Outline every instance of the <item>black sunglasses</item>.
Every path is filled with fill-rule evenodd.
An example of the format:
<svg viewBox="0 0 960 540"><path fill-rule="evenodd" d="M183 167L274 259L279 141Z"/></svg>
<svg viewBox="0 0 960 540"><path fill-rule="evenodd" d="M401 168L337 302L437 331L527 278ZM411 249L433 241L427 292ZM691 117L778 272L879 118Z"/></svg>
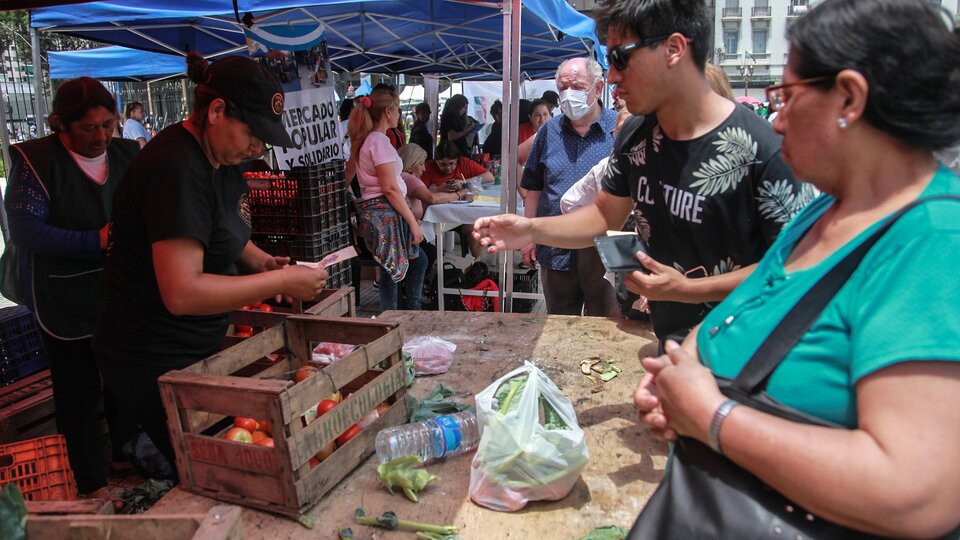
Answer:
<svg viewBox="0 0 960 540"><path fill-rule="evenodd" d="M628 44L610 48L606 56L608 64L616 69L621 71L627 68L629 60L629 53L636 49L646 47L660 42L669 37L669 34L642 39Z"/></svg>

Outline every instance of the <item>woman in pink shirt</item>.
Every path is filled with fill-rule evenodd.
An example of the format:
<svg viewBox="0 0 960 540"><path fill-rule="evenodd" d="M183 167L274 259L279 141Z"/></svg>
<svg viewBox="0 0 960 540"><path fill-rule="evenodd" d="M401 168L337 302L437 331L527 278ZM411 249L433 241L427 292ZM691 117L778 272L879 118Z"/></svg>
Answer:
<svg viewBox="0 0 960 540"><path fill-rule="evenodd" d="M405 198L407 188L401 177L402 161L385 133L390 128L396 126L400 112L398 95L390 89L377 88L370 95L358 98L349 119L348 132L352 150L347 167L348 174L355 170L361 193L357 206L359 231L374 259L381 267L379 282L380 308L386 310L397 309L398 284L411 274L404 287L407 297L403 309L419 309L423 277L426 270L426 257L421 257L418 246L423 238L422 231Z"/></svg>

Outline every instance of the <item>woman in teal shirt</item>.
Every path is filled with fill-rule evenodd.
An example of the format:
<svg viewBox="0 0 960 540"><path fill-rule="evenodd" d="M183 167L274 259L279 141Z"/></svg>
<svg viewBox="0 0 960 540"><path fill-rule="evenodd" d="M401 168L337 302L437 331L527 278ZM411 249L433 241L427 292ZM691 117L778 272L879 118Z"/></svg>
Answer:
<svg viewBox="0 0 960 540"><path fill-rule="evenodd" d="M668 342L665 356L642 360L647 372L634 397L644 422L669 442L682 435L710 443L737 464L813 514L847 527L882 535L930 537L944 534L960 525L960 305L960 282L953 273L960 251L960 203L952 200L929 201L911 210L884 235L767 382L766 393L787 406L841 426L832 428L796 423L726 400L713 376L735 377L772 330L819 278L875 230L891 214L914 200L942 194L960 195L960 178L937 162L932 152L960 141L960 38L950 19L922 0L827 0L798 20L787 32L791 47L782 85L767 89L771 107L780 112L773 127L783 135L783 155L796 174L824 192L787 226L751 276L713 310L681 346Z"/></svg>

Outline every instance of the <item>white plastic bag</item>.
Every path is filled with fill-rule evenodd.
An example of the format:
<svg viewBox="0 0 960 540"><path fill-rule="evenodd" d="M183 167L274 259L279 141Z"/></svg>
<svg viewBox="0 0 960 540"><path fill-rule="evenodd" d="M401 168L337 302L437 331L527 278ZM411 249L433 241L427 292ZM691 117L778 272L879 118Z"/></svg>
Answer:
<svg viewBox="0 0 960 540"><path fill-rule="evenodd" d="M455 344L434 336L418 336L409 340L403 347L403 351L409 354L413 358L416 374L421 375L439 374L447 372L453 360L453 354L456 349Z"/></svg>
<svg viewBox="0 0 960 540"><path fill-rule="evenodd" d="M477 504L498 511L517 511L533 500L559 500L567 495L579 477L589 458L583 432L579 427L572 404L543 372L533 364L527 363L499 379L476 396L477 414L482 429L480 443L472 464L469 490L471 498Z"/></svg>

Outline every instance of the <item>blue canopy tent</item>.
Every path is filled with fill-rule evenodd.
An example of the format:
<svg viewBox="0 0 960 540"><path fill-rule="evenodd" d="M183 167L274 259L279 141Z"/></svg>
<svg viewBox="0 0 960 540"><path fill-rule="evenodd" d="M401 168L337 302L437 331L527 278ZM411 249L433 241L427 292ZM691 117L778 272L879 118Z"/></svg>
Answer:
<svg viewBox="0 0 960 540"><path fill-rule="evenodd" d="M48 51L48 59L51 79L68 79L83 76L87 76L102 80L127 80L144 81L164 78L185 73L185 63L183 57L133 49L117 46L110 46L96 49L59 52Z"/></svg>
<svg viewBox="0 0 960 540"><path fill-rule="evenodd" d="M527 78L552 78L559 63L566 58L590 55L605 65L604 48L598 42L593 21L561 0L506 0L502 2L475 0L237 0L238 10L227 0L112 0L82 4L67 8L55 7L33 10L30 26L45 32L60 32L101 42L155 52L181 55L194 50L209 58L239 53L246 49L245 24L268 32L270 27L323 26L333 71L352 72L431 74L459 79L503 79L503 163L516 161L518 110L521 69ZM512 304L513 252L499 257L503 307L509 310ZM514 193L516 167L504 167L504 193ZM516 212L516 198L504 196L500 207L503 212Z"/></svg>
<svg viewBox="0 0 960 540"><path fill-rule="evenodd" d="M504 25L501 8L510 4L476 1L438 0L239 0L239 16L249 13L256 28L296 25L323 25L334 71L389 73L429 73L464 78L499 78L503 75ZM246 40L230 1L222 0L115 0L33 10L30 24L41 31L60 32L92 40L149 51L182 55L193 49L208 57L234 54L246 48ZM601 47L596 39L593 21L560 0L523 0L521 17L522 37L520 61L522 71L532 78L551 77L561 59L593 53L602 60Z"/></svg>

